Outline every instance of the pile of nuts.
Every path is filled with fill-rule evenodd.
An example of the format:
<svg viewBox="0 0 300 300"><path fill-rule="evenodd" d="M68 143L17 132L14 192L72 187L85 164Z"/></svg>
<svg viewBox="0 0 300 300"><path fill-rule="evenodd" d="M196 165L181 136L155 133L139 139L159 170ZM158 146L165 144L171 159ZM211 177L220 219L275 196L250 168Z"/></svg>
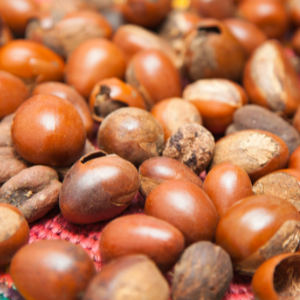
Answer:
<svg viewBox="0 0 300 300"><path fill-rule="evenodd" d="M261 300L300 299L300 214L300 10L300 0L191 0L190 6L180 10L172 8L172 0L47 0L0 0L0 268L8 268L17 291L27 300L128 300L222 300L235 273L252 277L252 287L255 298ZM63 240L42 240L29 244L30 226L58 206L63 217L74 225L109 221L101 233L98 247L104 267L97 274L93 261L81 247ZM143 214L121 215L139 192L145 202ZM168 272L172 276L170 284L163 275Z"/></svg>

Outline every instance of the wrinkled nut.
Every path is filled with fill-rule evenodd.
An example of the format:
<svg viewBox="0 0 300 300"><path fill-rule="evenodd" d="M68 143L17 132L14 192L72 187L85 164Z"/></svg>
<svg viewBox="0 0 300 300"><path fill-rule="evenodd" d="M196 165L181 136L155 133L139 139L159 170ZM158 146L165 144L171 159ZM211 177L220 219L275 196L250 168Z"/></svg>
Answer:
<svg viewBox="0 0 300 300"><path fill-rule="evenodd" d="M0 184L5 182L23 170L29 167L30 164L27 162L20 156L18 154L14 149L13 147L0 147Z"/></svg>
<svg viewBox="0 0 300 300"><path fill-rule="evenodd" d="M254 129L263 130L274 134L281 138L286 144L289 150L290 155L300 144L300 138L299 134L295 128L282 118L276 114L265 108L257 105L247 105L240 108L234 113L233 122L233 126L228 128L227 134L238 131L249 129Z"/></svg>
<svg viewBox="0 0 300 300"><path fill-rule="evenodd" d="M93 278L88 287L83 300L95 300L99 299L104 300L109 300L113 299L124 300L128 299L133 300L169 300L169 287L167 282L153 262L143 255L130 255L119 258L104 266L98 274Z"/></svg>
<svg viewBox="0 0 300 300"><path fill-rule="evenodd" d="M216 143L215 152L211 162L210 169L224 162L230 162L243 168L248 174L253 183L254 182L261 177L273 171L284 168L287 164L289 157L289 152L287 146L280 138L273 134L265 131L257 130L244 130L229 135L221 139Z"/></svg>
<svg viewBox="0 0 300 300"><path fill-rule="evenodd" d="M57 205L59 192L60 192L61 184L58 180L58 174L51 168L44 166L33 166L22 171L14 176L3 185L0 190L0 203L6 203L17 207L24 215L27 222L32 222L44 216L49 211Z"/></svg>
<svg viewBox="0 0 300 300"><path fill-rule="evenodd" d="M149 158L159 156L163 150L164 144L164 135L162 127L158 121L148 112L138 108L129 107L127 108L122 108L115 111L105 118L99 127L97 139L99 149L103 150L109 154L115 154L131 162L137 167Z"/></svg>
<svg viewBox="0 0 300 300"><path fill-rule="evenodd" d="M14 116L14 114L11 114L2 119L2 120L0 124L0 147L12 147L11 133L11 129Z"/></svg>
<svg viewBox="0 0 300 300"><path fill-rule="evenodd" d="M185 250L180 259L175 266L172 287L172 299L177 300L197 300L202 299L217 300L221 300L228 288L233 276L233 270L231 261L229 255L220 247L215 245L210 242L199 242L192 245Z"/></svg>
<svg viewBox="0 0 300 300"><path fill-rule="evenodd" d="M164 182L172 180L183 180L191 182L200 187L203 185L202 180L190 169L185 165L174 159L167 157L155 157L147 160L142 164L140 165L139 170L140 189L140 193L146 198L153 189Z"/></svg>
<svg viewBox="0 0 300 300"><path fill-rule="evenodd" d="M12 258L19 249L23 246L28 243L29 239L30 230L28 224L25 219L22 213L18 209L11 205L7 204L0 203L0 226L1 230L0 235L0 267L10 262Z"/></svg>
<svg viewBox="0 0 300 300"><path fill-rule="evenodd" d="M283 199L277 197L265 195L257 195L243 199L231 207L228 211L220 220L217 227L216 236L216 243L222 247L230 256L235 269L239 272L252 275L261 264L272 257L284 253L295 252L298 247L300 238L300 218L299 213L295 206Z"/></svg>
<svg viewBox="0 0 300 300"><path fill-rule="evenodd" d="M211 160L214 153L215 145L214 138L210 132L200 125L196 123L190 123L182 126L167 140L164 151L163 152L163 156L173 158L186 165L194 172L198 175L207 167Z"/></svg>
<svg viewBox="0 0 300 300"><path fill-rule="evenodd" d="M300 267L300 252L284 254L272 258L261 265L257 270L253 277L252 282L252 288L256 299L265 300L295 299L298 299L300 296L299 287L298 289L300 277L299 271Z"/></svg>
<svg viewBox="0 0 300 300"><path fill-rule="evenodd" d="M138 173L135 167L129 162L115 155L107 156L103 151L96 151L85 156L75 163L69 171L64 179L59 198L59 205L63 216L69 221L75 223L84 224L96 222L109 219L119 214L126 209L138 191L139 187L139 182Z"/></svg>
<svg viewBox="0 0 300 300"><path fill-rule="evenodd" d="M257 48L253 53L250 59L245 66L243 82L245 89L250 99L250 102L267 108L273 111L283 112L288 116L292 116L300 104L300 92L297 75L295 70L286 56L280 43L275 40L268 40Z"/></svg>
<svg viewBox="0 0 300 300"><path fill-rule="evenodd" d="M300 187L297 179L293 176L287 173L283 172L274 172L263 177L256 181L253 186L253 190L254 194L259 195L263 194L268 195L279 197L288 201L291 203L300 211Z"/></svg>

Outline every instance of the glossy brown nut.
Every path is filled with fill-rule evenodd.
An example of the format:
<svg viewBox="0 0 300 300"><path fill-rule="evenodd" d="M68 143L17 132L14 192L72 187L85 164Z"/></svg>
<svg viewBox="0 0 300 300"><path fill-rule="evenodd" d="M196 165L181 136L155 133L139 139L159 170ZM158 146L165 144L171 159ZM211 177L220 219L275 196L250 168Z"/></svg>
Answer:
<svg viewBox="0 0 300 300"><path fill-rule="evenodd" d="M29 239L30 229L27 222L24 217L22 213L15 207L11 205L2 203L0 205L0 224L1 228L0 241L0 266L2 266L9 263L17 251L22 247L28 243Z"/></svg>
<svg viewBox="0 0 300 300"><path fill-rule="evenodd" d="M20 78L28 84L36 84L47 81L59 81L63 79L64 63L62 59L55 53L41 44L35 42L24 40L14 40L0 48L0 69L8 72Z"/></svg>
<svg viewBox="0 0 300 300"><path fill-rule="evenodd" d="M4 71L0 71L0 120L6 116L15 112L20 105L29 97L29 91L25 84L17 77L9 73Z"/></svg>
<svg viewBox="0 0 300 300"><path fill-rule="evenodd" d="M247 54L249 56L255 48L256 48L261 44L267 40L267 37L265 33L257 26L253 23L246 20L245 20L234 18L230 19L226 19L222 21L229 29L232 34L236 37L243 47Z"/></svg>
<svg viewBox="0 0 300 300"><path fill-rule="evenodd" d="M101 257L103 262L106 263L121 256L133 254L142 254L146 255L155 262L161 271L165 272L171 269L184 249L184 238L181 232L176 228L167 222L145 215L130 215L118 218L110 222L104 229L101 234L99 248Z"/></svg>
<svg viewBox="0 0 300 300"><path fill-rule="evenodd" d="M300 170L300 146L295 149L295 150L291 155L289 159L288 168L293 169L295 169Z"/></svg>
<svg viewBox="0 0 300 300"><path fill-rule="evenodd" d="M186 87L183 92L183 98L196 106L200 114L203 118L204 126L213 133L218 134L223 134L228 125L232 123L234 112L248 102L248 98L243 88L237 84L231 81L223 79L202 79L191 84Z"/></svg>
<svg viewBox="0 0 300 300"><path fill-rule="evenodd" d="M295 177L298 182L299 186L300 184L300 170L290 168L284 169L278 170L272 173L281 172L283 172L291 175Z"/></svg>
<svg viewBox="0 0 300 300"><path fill-rule="evenodd" d="M143 109L147 109L143 99L139 93L135 88L130 85L125 83L121 80L117 78L108 78L110 79L105 79L97 83L94 87L91 93L89 100L90 109L92 112L92 116L94 120L98 122L102 122L104 118L112 112L119 108L126 107L135 107Z"/></svg>
<svg viewBox="0 0 300 300"><path fill-rule="evenodd" d="M97 39L91 39L84 42L70 55L66 67L66 82L70 85L74 86L79 93L87 99L89 96L95 84L101 80L112 77L123 78L126 66L124 55L120 49L111 42L104 39L99 38Z"/></svg>
<svg viewBox="0 0 300 300"><path fill-rule="evenodd" d="M238 6L238 10L237 12L238 16L251 22L258 26L262 31L264 31L268 38L281 38L288 28L288 23L289 23L287 11L285 6L282 1L265 0L242 0Z"/></svg>
<svg viewBox="0 0 300 300"><path fill-rule="evenodd" d="M300 297L299 290L294 288L299 284L299 276L300 256L300 252L292 253L279 255L272 258L263 263L257 270L253 277L252 282L252 288L256 299L265 300L295 299Z"/></svg>
<svg viewBox="0 0 300 300"><path fill-rule="evenodd" d="M156 119L148 112L138 108L129 107L119 109L112 113L104 119L99 128L97 139L98 147L109 154L115 154L131 162L137 167L149 158L159 156L162 152L164 145L164 135L162 127Z"/></svg>
<svg viewBox="0 0 300 300"><path fill-rule="evenodd" d="M80 247L64 240L41 240L31 244L27 245L17 252L12 261L10 267L10 274L18 290L23 297L28 299L37 300L43 299L46 300L60 299L73 300L78 299L78 296L84 293L89 282L96 273L94 264L87 252ZM44 284L37 284L37 274L40 282Z"/></svg>
<svg viewBox="0 0 300 300"><path fill-rule="evenodd" d="M13 0L15 1L7 0L1 0L0 5L0 10L1 14L4 18L5 21L9 27L15 34L19 36L23 34L25 30L28 21L33 17L37 16L39 13L39 7L35 0Z"/></svg>
<svg viewBox="0 0 300 300"><path fill-rule="evenodd" d="M93 300L102 299L100 300L122 299L129 298L127 299L160 300L169 300L169 287L167 282L153 262L143 255L130 255L119 258L104 266L98 274L93 278L88 287L83 300Z"/></svg>
<svg viewBox="0 0 300 300"><path fill-rule="evenodd" d="M69 221L75 223L83 224L96 222L112 218L125 210L138 191L139 187L139 179L137 170L131 163L115 155L103 157L103 151L93 152L83 157L74 164L64 179L59 198L59 204L62 215Z"/></svg>
<svg viewBox="0 0 300 300"><path fill-rule="evenodd" d="M169 57L176 67L180 67L181 62L178 59L175 52L167 41L156 34L139 26L130 24L125 24L127 25L120 26L116 31L113 36L112 41L122 50L125 55L127 63L129 62L133 56L137 53L142 50L151 49L155 49L160 50L166 54Z"/></svg>
<svg viewBox="0 0 300 300"><path fill-rule="evenodd" d="M209 197L215 206L219 216L220 217L224 216L228 210L233 204L242 199L253 195L252 186L251 180L248 175L243 169L238 166L231 163L225 162L213 168L207 175L204 182L203 189L204 191Z"/></svg>
<svg viewBox="0 0 300 300"><path fill-rule="evenodd" d="M214 155L210 165L211 169L220 164L226 162L230 162L244 169L249 176L252 182L254 182L261 177L276 170L284 168L287 164L289 157L289 152L287 146L280 138L273 134L262 130L244 130L229 135L219 140L216 144Z"/></svg>
<svg viewBox="0 0 300 300"><path fill-rule="evenodd" d="M30 22L26 29L26 39L38 42L43 44L58 54L63 57L67 57L83 42L88 39L95 38L110 38L112 34L112 28L106 19L99 13L89 10L84 10L82 11L76 11L68 14L60 21L55 24L49 24L49 21L45 21L42 19L35 19Z"/></svg>
<svg viewBox="0 0 300 300"><path fill-rule="evenodd" d="M196 27L187 37L185 41L186 49L184 67L189 77L194 81L206 78L223 78L235 81L239 81L241 77L246 57L245 51L240 43L223 23L217 20L211 19L204 19L198 23Z"/></svg>
<svg viewBox="0 0 300 300"><path fill-rule="evenodd" d="M131 23L146 27L153 27L159 24L167 15L171 9L171 5L172 1L170 0L159 0L155 1L147 0L128 0L120 4L122 8L122 11L126 20Z"/></svg>
<svg viewBox="0 0 300 300"><path fill-rule="evenodd" d="M70 102L75 108L78 112L82 119L85 129L88 138L92 139L93 131L93 125L94 125L90 110L88 105L85 100L75 89L70 86L66 84L55 82L46 82L48 83L43 83L36 86L32 92L32 96L43 94L50 94L64 99Z"/></svg>
<svg viewBox="0 0 300 300"><path fill-rule="evenodd" d="M183 125L189 123L197 123L202 125L202 119L200 114L195 106L191 103L189 103L181 98L170 98L159 102L153 106L151 110L151 114L158 120L163 127L165 141Z"/></svg>
<svg viewBox="0 0 300 300"><path fill-rule="evenodd" d="M15 150L26 160L34 164L41 164L53 166L62 166L69 165L76 161L80 156L85 146L86 136L84 126L81 118L74 106L64 99L51 95L36 95L29 99L20 106L15 115L12 127L12 139Z"/></svg>
<svg viewBox="0 0 300 300"><path fill-rule="evenodd" d="M216 236L216 243L222 247L229 254L236 269L248 274L252 274L265 260L282 253L294 252L298 246L299 241L298 237L300 229L300 217L297 209L290 203L283 199L272 196L260 195L248 197L240 201L231 207L225 215L221 218L217 227Z"/></svg>
<svg viewBox="0 0 300 300"><path fill-rule="evenodd" d="M271 110L284 112L287 116L291 116L294 114L300 103L300 92L297 74L290 61L288 60L283 48L279 42L275 40L268 40L256 49L247 63L244 70L243 85L250 99L250 102L267 108Z"/></svg>
<svg viewBox="0 0 300 300"><path fill-rule="evenodd" d="M153 49L141 51L134 56L127 67L126 74L126 81L138 90L145 100L146 103L149 109L155 104L164 99L175 97L181 97L181 81L179 73L168 56L167 56L161 51Z"/></svg>
<svg viewBox="0 0 300 300"><path fill-rule="evenodd" d="M145 205L145 212L146 214L165 221L171 224L182 232L185 238L185 245L187 246L193 243L204 240L213 240L219 218L215 206L203 190L193 183L181 180L174 180L165 182L155 188L147 197Z"/></svg>
<svg viewBox="0 0 300 300"><path fill-rule="evenodd" d="M234 0L213 0L209 1L203 0L192 0L191 3L191 8L195 10L199 15L205 18L207 18L222 19L231 17L234 15L235 7L233 1Z"/></svg>

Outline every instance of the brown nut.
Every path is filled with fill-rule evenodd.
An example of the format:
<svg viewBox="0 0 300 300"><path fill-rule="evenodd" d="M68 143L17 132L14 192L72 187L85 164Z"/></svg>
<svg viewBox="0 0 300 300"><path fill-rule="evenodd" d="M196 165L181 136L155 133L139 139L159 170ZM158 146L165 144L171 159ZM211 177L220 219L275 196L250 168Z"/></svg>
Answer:
<svg viewBox="0 0 300 300"><path fill-rule="evenodd" d="M196 106L203 119L204 125L210 132L217 134L223 134L228 125L232 123L233 115L236 110L248 103L248 98L243 88L237 84L231 81L223 79L202 79L188 85L183 92L183 98Z"/></svg>
<svg viewBox="0 0 300 300"><path fill-rule="evenodd" d="M91 223L109 219L119 214L126 209L138 191L139 187L139 182L138 173L135 167L129 162L115 155L105 156L106 154L101 151L97 151L89 154L77 161L69 171L64 179L59 198L59 204L62 215L69 221L74 223L83 224Z"/></svg>
<svg viewBox="0 0 300 300"><path fill-rule="evenodd" d="M32 222L44 216L44 215L58 204L58 196L61 188L61 184L58 180L58 174L52 169L45 166L33 166L22 171L6 182L0 189L0 203L6 203L17 207L24 215L27 222Z"/></svg>
<svg viewBox="0 0 300 300"><path fill-rule="evenodd" d="M253 292L256 298L262 300L296 299L300 297L299 290L294 286L298 286L299 280L300 252L292 253L279 255L272 258L263 263L257 270L253 277L252 282L252 286Z"/></svg>
<svg viewBox="0 0 300 300"><path fill-rule="evenodd" d="M192 183L200 187L203 185L202 180L191 170L185 165L174 159L167 157L155 157L147 160L140 165L139 170L140 189L140 193L146 198L152 190L161 184L167 181L176 180L184 180Z"/></svg>
<svg viewBox="0 0 300 300"><path fill-rule="evenodd" d="M289 161L288 168L300 170L300 146L298 146L291 155Z"/></svg>
<svg viewBox="0 0 300 300"><path fill-rule="evenodd" d="M293 36L292 41L292 46L294 50L299 57L300 53L300 30L298 30L300 29L296 30Z"/></svg>
<svg viewBox="0 0 300 300"><path fill-rule="evenodd" d="M164 135L162 127L156 119L148 112L138 108L129 107L127 108L122 108L115 111L105 118L99 128L97 137L98 147L109 154L116 154L132 163L137 167L149 158L159 156L163 150L164 142Z"/></svg>
<svg viewBox="0 0 300 300"><path fill-rule="evenodd" d="M83 300L95 300L99 299L104 300L109 300L114 299L125 300L125 298L133 300L143 299L144 300L169 300L169 287L167 282L153 262L143 255L129 255L117 259L104 266L98 274L93 278L88 287Z"/></svg>
<svg viewBox="0 0 300 300"><path fill-rule="evenodd" d="M106 19L99 13L89 10L83 10L81 11L76 11L68 14L61 20L55 24L48 24L52 21L45 21L42 19L35 19L31 20L26 29L26 39L42 43L43 44L61 56L65 58L69 56L81 43L88 39L95 38L110 38L112 34L112 28Z"/></svg>
<svg viewBox="0 0 300 300"><path fill-rule="evenodd" d="M88 284L96 272L94 264L86 251L79 246L63 240L40 240L21 248L14 257L10 266L10 274L18 290L24 298L36 300L41 299L45 300L62 299L62 297L67 300L78 299L79 295L83 295L86 289ZM44 284L37 284L38 280Z"/></svg>
<svg viewBox="0 0 300 300"><path fill-rule="evenodd" d="M115 219L108 224L101 233L99 249L102 260L105 263L122 256L133 254L142 254L147 255L150 259L154 261L161 271L165 272L171 269L184 249L184 238L182 234L177 228L166 222L149 216L135 214L137 215L128 215Z"/></svg>
<svg viewBox="0 0 300 300"><path fill-rule="evenodd" d="M244 76L243 81L244 87L250 99L250 102L270 109L274 111L284 112L287 116L291 116L294 114L300 103L300 91L297 74L295 70L286 56L282 47L278 41L274 40L268 40L257 48L253 53L250 59L247 63L244 70ZM271 1L274 2L281 2L279 1Z"/></svg>
<svg viewBox="0 0 300 300"><path fill-rule="evenodd" d="M265 131L257 130L244 130L229 135L219 140L216 144L214 155L211 162L210 169L224 162L230 162L243 168L247 173L252 181L253 182L271 172L285 167L289 158L289 152L287 146L280 138L273 134Z"/></svg>
<svg viewBox="0 0 300 300"><path fill-rule="evenodd" d="M196 123L190 123L182 126L167 140L163 153L163 156L173 158L186 165L194 172L198 175L203 171L204 171L210 162L214 153L215 145L214 138L210 132L200 125Z"/></svg>
<svg viewBox="0 0 300 300"><path fill-rule="evenodd" d="M7 204L0 203L0 225L1 229L0 238L0 266L2 266L9 263L17 251L26 244L28 243L29 239L30 230L28 224L25 219L22 213L18 209L11 205Z"/></svg>
<svg viewBox="0 0 300 300"><path fill-rule="evenodd" d="M199 242L192 245L185 250L180 259L175 266L172 285L172 300L193 300L204 299L217 300L222 299L230 283L233 276L233 270L231 261L229 255L220 247L215 245L210 242Z"/></svg>
<svg viewBox="0 0 300 300"><path fill-rule="evenodd" d="M11 138L11 129L14 116L14 114L11 114L2 119L2 120L0 123L0 147L11 147L13 146Z"/></svg>
<svg viewBox="0 0 300 300"><path fill-rule="evenodd" d="M186 40L185 69L189 77L194 81L206 78L223 78L235 81L239 81L241 77L246 58L246 54L243 48L239 42L231 33L224 23L213 19L206 19L200 21L192 32L187 36Z"/></svg>
<svg viewBox="0 0 300 300"><path fill-rule="evenodd" d="M274 134L281 138L286 144L289 150L290 155L299 146L300 142L300 138L299 134L295 128L282 118L276 114L265 108L257 105L246 105L242 107L235 111L233 119L234 128L229 129L234 132L248 129L254 129L263 130Z"/></svg>
<svg viewBox="0 0 300 300"><path fill-rule="evenodd" d="M225 215L221 218L217 227L216 236L216 243L222 247L230 255L235 269L243 273L249 274L253 274L258 267L265 261L272 257L283 253L294 252L297 248L299 243L300 223L300 218L298 210L290 203L283 199L272 196L262 195L248 197L240 201L231 207Z"/></svg>

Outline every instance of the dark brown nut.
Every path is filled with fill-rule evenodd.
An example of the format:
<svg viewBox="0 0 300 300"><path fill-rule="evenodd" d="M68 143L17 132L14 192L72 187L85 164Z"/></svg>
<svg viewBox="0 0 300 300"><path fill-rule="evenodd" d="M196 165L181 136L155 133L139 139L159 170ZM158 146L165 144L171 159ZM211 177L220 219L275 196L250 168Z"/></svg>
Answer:
<svg viewBox="0 0 300 300"><path fill-rule="evenodd" d="M214 138L211 133L202 126L196 123L190 123L182 126L167 140L163 153L163 156L173 158L186 165L194 172L198 175L203 171L204 171L210 162L214 153L215 145Z"/></svg>
<svg viewBox="0 0 300 300"><path fill-rule="evenodd" d="M185 165L174 159L167 157L155 157L147 160L142 164L140 165L139 169L140 191L142 195L146 198L153 189L164 182L174 180L184 180L192 183L200 187L203 185L202 180L190 169Z"/></svg>
<svg viewBox="0 0 300 300"><path fill-rule="evenodd" d="M130 108L122 108L115 111L106 117L99 128L97 140L99 149L103 150L109 154L115 154L131 162L137 167L149 158L159 156L163 150L164 144L164 135L162 127L158 121L148 112L142 109L129 107Z"/></svg>
<svg viewBox="0 0 300 300"><path fill-rule="evenodd" d="M135 167L129 162L115 155L108 156L100 150L89 154L83 157L73 165L64 179L59 198L59 205L63 216L69 221L75 223L84 224L96 222L109 219L119 214L126 209L138 191L139 187L139 182L138 173Z"/></svg>
<svg viewBox="0 0 300 300"><path fill-rule="evenodd" d="M243 168L247 173L252 181L253 182L269 173L283 168L287 165L289 157L289 152L287 146L280 138L273 134L265 131L257 130L245 130L243 131L237 132L220 139L216 144L214 155L210 167L210 169L224 162L230 162Z"/></svg>
<svg viewBox="0 0 300 300"><path fill-rule="evenodd" d="M29 163L24 160L17 153L14 149L13 147L0 147L0 184L5 182L23 170L29 167Z"/></svg>
<svg viewBox="0 0 300 300"><path fill-rule="evenodd" d="M199 242L192 245L185 250L175 267L172 286L172 300L197 300L202 299L217 300L221 300L229 286L230 283L233 276L233 267L229 255L220 247L215 245L210 242Z"/></svg>
<svg viewBox="0 0 300 300"><path fill-rule="evenodd" d="M185 69L189 77L194 81L206 78L223 78L235 81L240 81L246 58L246 54L244 49L235 37L231 33L225 24L213 19L206 19L199 22L195 29L186 37Z"/></svg>
<svg viewBox="0 0 300 300"><path fill-rule="evenodd" d="M233 118L234 128L230 129L235 131L233 132L249 129L254 129L263 130L274 134L281 138L286 144L289 150L290 155L300 144L300 138L299 134L295 128L282 118L276 114L265 108L257 105L246 105L246 106L239 108L234 114ZM227 133L228 135L230 132L228 128ZM299 115L299 121L300 119L300 113ZM294 123L296 119L295 117Z"/></svg>
<svg viewBox="0 0 300 300"><path fill-rule="evenodd" d="M286 56L283 48L277 40L268 40L257 48L253 53L250 59L245 66L243 82L245 89L250 99L250 102L270 109L274 111L284 112L287 116L291 116L294 114L300 103L300 91L297 74L295 70Z"/></svg>
<svg viewBox="0 0 300 300"><path fill-rule="evenodd" d="M0 147L12 147L11 133L11 129L14 116L14 114L11 114L2 119L2 120L0 124Z"/></svg>
<svg viewBox="0 0 300 300"><path fill-rule="evenodd" d="M95 38L110 38L112 34L112 28L106 19L99 13L89 10L85 10L81 11L76 11L68 14L61 20L55 24L48 24L51 22L40 19L33 19L28 25L26 29L26 39L35 41L43 44L61 56L65 58L69 56L81 43L88 39Z"/></svg>
<svg viewBox="0 0 300 300"><path fill-rule="evenodd" d="M256 299L265 300L298 299L300 295L298 288L294 288L299 285L300 252L292 253L279 255L270 259L261 265L257 270L253 277L252 282L252 288Z"/></svg>
<svg viewBox="0 0 300 300"><path fill-rule="evenodd" d="M146 300L169 300L169 287L167 282L153 262L143 255L130 255L119 258L104 266L98 274L93 278L88 287L83 300L111 300L113 299L124 300L128 299L135 300L141 299Z"/></svg>
<svg viewBox="0 0 300 300"><path fill-rule="evenodd" d="M46 300L61 299L70 300L81 299L91 279L96 273L94 264L88 253L81 247L63 240L39 240L20 249L14 257L10 266L10 274L17 289L24 298L31 299L41 299Z"/></svg>
<svg viewBox="0 0 300 300"><path fill-rule="evenodd" d="M0 266L2 266L9 263L17 251L23 246L28 243L29 239L30 231L28 224L25 219L22 213L18 209L11 205L0 203L0 226L1 230L0 235Z"/></svg>
<svg viewBox="0 0 300 300"><path fill-rule="evenodd" d="M248 103L248 98L243 88L237 84L229 80L221 79L202 79L188 85L183 92L183 98L196 106L203 119L204 125L210 132L217 134L223 134L228 125L232 122L234 112L239 108Z"/></svg>
<svg viewBox="0 0 300 300"><path fill-rule="evenodd" d="M6 182L0 189L0 203L6 203L17 207L24 215L27 222L32 222L42 217L58 204L58 196L61 188L61 184L58 180L58 175L56 171L51 168L44 166L33 166L22 171Z"/></svg>
<svg viewBox="0 0 300 300"><path fill-rule="evenodd" d="M162 220L148 216L139 214L129 215L114 219L104 229L101 234L99 248L101 257L103 262L106 263L121 256L133 254L144 254L154 261L162 272L169 271L176 262L184 249L184 238L181 232L176 228L170 224Z"/></svg>
<svg viewBox="0 0 300 300"><path fill-rule="evenodd" d="M274 172L263 177L256 181L253 187L253 191L255 195L266 195L275 196L286 200L293 204L300 212L300 187L297 179L293 176L285 172Z"/></svg>

